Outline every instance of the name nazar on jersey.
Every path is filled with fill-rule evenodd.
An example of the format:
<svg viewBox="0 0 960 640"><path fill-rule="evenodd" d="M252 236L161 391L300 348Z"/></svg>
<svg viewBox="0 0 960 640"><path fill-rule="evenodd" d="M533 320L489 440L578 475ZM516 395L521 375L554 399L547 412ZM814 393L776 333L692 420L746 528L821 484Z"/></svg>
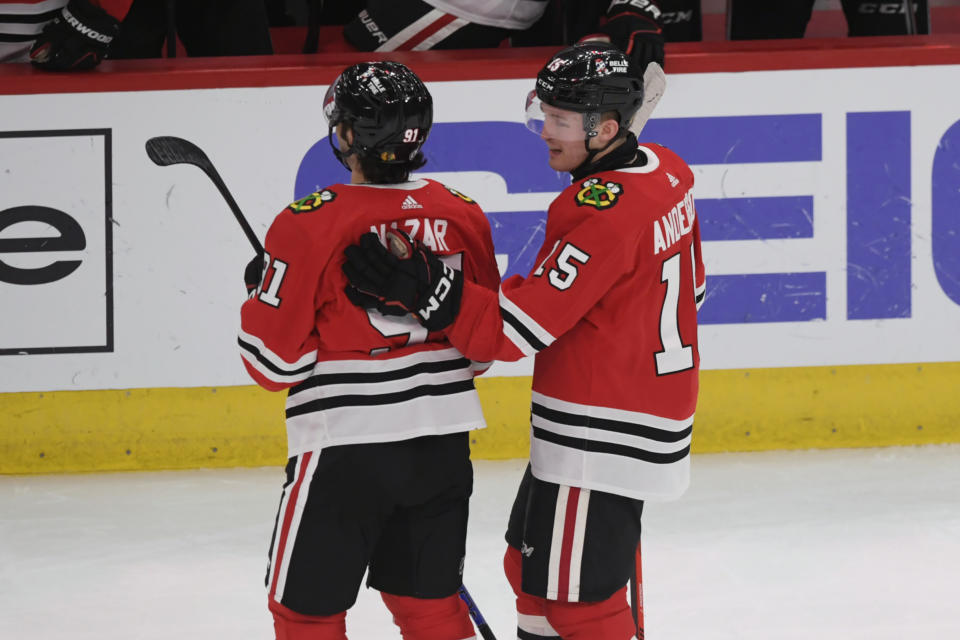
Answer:
<svg viewBox="0 0 960 640"><path fill-rule="evenodd" d="M411 239L420 241L434 252L443 251L449 251L445 238L448 224L446 219L412 218L402 221L403 229ZM378 227L371 225L370 230L378 235L382 243L386 245L385 235L386 231L386 224L382 224ZM395 229L400 228L395 220L390 226Z"/></svg>
<svg viewBox="0 0 960 640"><path fill-rule="evenodd" d="M693 202L692 190L688 190L680 201L665 215L653 222L654 250L654 255L667 250L683 236L692 230L695 217L695 210Z"/></svg>

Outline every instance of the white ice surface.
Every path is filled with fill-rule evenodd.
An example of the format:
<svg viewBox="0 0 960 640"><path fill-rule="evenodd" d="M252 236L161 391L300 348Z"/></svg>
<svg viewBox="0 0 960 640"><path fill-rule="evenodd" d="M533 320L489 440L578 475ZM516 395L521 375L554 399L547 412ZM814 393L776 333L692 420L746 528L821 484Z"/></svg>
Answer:
<svg viewBox="0 0 960 640"><path fill-rule="evenodd" d="M708 455L694 456L692 489L679 502L648 505L644 517L644 587L647 640L687 639L826 640L952 640L960 636L960 445L933 447ZM273 638L262 585L266 553L282 480L280 468L176 472L0 477L0 637L4 640L237 640ZM480 462L477 467L465 582L501 640L515 637L512 598L501 571L502 532L524 461ZM376 593L365 589L347 619L351 639L400 638Z"/></svg>

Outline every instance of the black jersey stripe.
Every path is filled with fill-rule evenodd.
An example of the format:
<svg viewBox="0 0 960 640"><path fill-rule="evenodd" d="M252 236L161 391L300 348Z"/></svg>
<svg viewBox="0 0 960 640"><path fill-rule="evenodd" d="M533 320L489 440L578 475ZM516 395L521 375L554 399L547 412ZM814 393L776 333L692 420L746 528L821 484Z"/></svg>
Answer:
<svg viewBox="0 0 960 640"><path fill-rule="evenodd" d="M553 422L574 426L592 428L645 438L651 440L667 443L678 442L691 435L692 431L692 424L684 429L675 432L638 423L629 422L565 412L549 408L534 402L532 406L532 413Z"/></svg>
<svg viewBox="0 0 960 640"><path fill-rule="evenodd" d="M308 373L313 370L315 363L311 363L295 370L282 369L266 358L257 347L244 341L238 337L238 343L240 347L250 353L266 368L277 375L284 376L296 376Z"/></svg>
<svg viewBox="0 0 960 640"><path fill-rule="evenodd" d="M504 322L508 324L517 331L524 340L534 349L539 352L548 346L537 338L535 334L530 331L518 318L501 306L500 311Z"/></svg>
<svg viewBox="0 0 960 640"><path fill-rule="evenodd" d="M39 32L32 34L12 34L0 33L0 42L25 42L35 40L39 34Z"/></svg>
<svg viewBox="0 0 960 640"><path fill-rule="evenodd" d="M699 294L696 294L695 301L698 306L701 303L704 298L705 294L705 288L703 292L702 290Z"/></svg>
<svg viewBox="0 0 960 640"><path fill-rule="evenodd" d="M422 362L393 370L370 372L328 373L314 375L291 388L289 396L313 388L327 385L346 384L363 384L385 382L407 378L423 373L439 373L471 368L470 361L462 357L449 360ZM384 361L385 366L390 361Z"/></svg>
<svg viewBox="0 0 960 640"><path fill-rule="evenodd" d="M36 14L10 14L0 13L0 23L17 24L35 24L47 22L51 20L61 12L60 8Z"/></svg>
<svg viewBox="0 0 960 640"><path fill-rule="evenodd" d="M584 451L590 453L599 453L617 455L656 464L670 464L681 460L689 455L690 448L689 444L676 452L668 453L657 453L622 444L591 440L558 434L540 427L533 426L533 437L565 447Z"/></svg>
<svg viewBox="0 0 960 640"><path fill-rule="evenodd" d="M473 378L466 380L434 385L422 385L401 391L379 394L347 394L317 399L286 409L286 418L290 418L309 413L348 406L371 406L391 404L395 404L425 396L436 396L453 395L474 390L474 383Z"/></svg>

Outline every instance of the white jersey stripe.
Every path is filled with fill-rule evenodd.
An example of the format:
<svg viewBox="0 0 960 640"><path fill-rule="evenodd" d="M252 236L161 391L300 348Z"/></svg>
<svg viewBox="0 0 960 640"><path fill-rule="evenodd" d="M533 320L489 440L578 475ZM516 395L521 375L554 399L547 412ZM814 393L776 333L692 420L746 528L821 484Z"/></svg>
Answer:
<svg viewBox="0 0 960 640"><path fill-rule="evenodd" d="M559 411L574 414L645 425L666 431L679 432L687 428L693 423L694 415L681 419L673 419L646 413L571 402L558 399L533 391L532 396L532 402Z"/></svg>
<svg viewBox="0 0 960 640"><path fill-rule="evenodd" d="M560 635L550 624L546 617L528 614L518 613L518 628L527 633L547 637L555 637Z"/></svg>
<svg viewBox="0 0 960 640"><path fill-rule="evenodd" d="M429 4L457 16L478 24L514 30L522 30L528 28L541 17L547 4L546 0L486 0L482 2L475 0L430 0Z"/></svg>
<svg viewBox="0 0 960 640"><path fill-rule="evenodd" d="M546 595L548 599L556 599L560 598L559 589L559 582L561 557L566 513L570 487L561 485L558 489L549 561L548 566L548 579Z"/></svg>
<svg viewBox="0 0 960 640"><path fill-rule="evenodd" d="M490 361L482 362L480 361L472 361L472 365L474 373L478 375L483 373L491 367L494 362Z"/></svg>
<svg viewBox="0 0 960 640"><path fill-rule="evenodd" d="M345 406L308 412L287 418L288 458L306 451L336 445L399 441L427 435L442 435L484 428L485 422L478 396L471 384L469 390L447 395L425 395L400 402L365 406Z"/></svg>
<svg viewBox="0 0 960 640"><path fill-rule="evenodd" d="M433 34L428 37L422 42L412 48L413 51L418 51L429 50L435 45L448 37L470 22L461 18L457 18L449 24L443 27Z"/></svg>
<svg viewBox="0 0 960 640"><path fill-rule="evenodd" d="M31 23L8 23L0 21L0 33L7 35L30 36L37 36L49 22ZM0 5L0 11L2 11L2 5Z"/></svg>
<svg viewBox="0 0 960 640"><path fill-rule="evenodd" d="M678 420L642 413L563 401L534 392L531 425L532 430L530 460L533 475L543 481L601 491L643 500L669 500L681 495L689 483L690 451L693 417Z"/></svg>
<svg viewBox="0 0 960 640"><path fill-rule="evenodd" d="M500 307L511 315L528 331L545 346L548 346L555 341L555 337L551 334L506 296L501 288L499 295L499 301Z"/></svg>
<svg viewBox="0 0 960 640"><path fill-rule="evenodd" d="M439 349L418 351L404 356L389 358L383 357L345 360L347 359L318 361L314 366L312 375L329 374L364 373L378 373L396 370L426 362L439 362L463 358L459 351L454 348Z"/></svg>
<svg viewBox="0 0 960 640"><path fill-rule="evenodd" d="M309 458L308 465L296 496L296 503L292 506L294 510L289 529L285 531L286 543L284 548L277 580L276 590L274 596L274 600L279 603L281 602L292 555L294 551L298 531L311 484L320 456L320 452L316 450ZM303 463L301 458L297 463Z"/></svg>
<svg viewBox="0 0 960 640"><path fill-rule="evenodd" d="M288 504L291 487L284 487L279 508L277 514L277 520L275 524L275 535L269 563L267 588L268 594L271 593L277 566L279 550L284 536L283 523ZM298 479L299 466L302 460L298 459L294 477Z"/></svg>
<svg viewBox="0 0 960 640"><path fill-rule="evenodd" d="M463 367L447 371L420 373L393 380L377 381L368 381L359 376L355 382L322 385L290 393L286 405L287 410L315 400L335 398L339 396L364 396L368 397L405 391L423 385L442 385L448 383L473 379L473 369L468 363Z"/></svg>
<svg viewBox="0 0 960 640"><path fill-rule="evenodd" d="M642 500L659 501L673 500L683 494L689 484L690 456L686 455L674 462L663 464L652 463L626 456L581 450L534 437L531 441L531 469L534 476L546 482L569 485L576 484L580 487Z"/></svg>
<svg viewBox="0 0 960 640"><path fill-rule="evenodd" d="M579 602L581 575L581 569L583 557L585 534L590 495L590 489L581 489L579 493L573 536L573 541L569 572L569 588L567 598L568 602Z"/></svg>
<svg viewBox="0 0 960 640"><path fill-rule="evenodd" d="M67 0L45 0L41 2L31 3L0 3L0 14L17 15L35 15L58 9L67 4Z"/></svg>
<svg viewBox="0 0 960 640"><path fill-rule="evenodd" d="M528 342L510 325L505 322L503 326L504 335L511 341L518 350L526 356L535 355L539 351Z"/></svg>
<svg viewBox="0 0 960 640"><path fill-rule="evenodd" d="M315 363L317 356L317 349L303 355L294 362L290 362L281 357L269 349L259 337L240 330L237 335L241 341L259 351L262 357L284 373L289 374L296 372L307 366Z"/></svg>
<svg viewBox="0 0 960 640"><path fill-rule="evenodd" d="M433 9L397 33L376 49L376 51L394 51L430 25L447 14L442 11Z"/></svg>
<svg viewBox="0 0 960 640"><path fill-rule="evenodd" d="M637 150L647 157L648 162L641 166L637 167L628 167L615 170L619 172L646 174L644 173L651 173L659 168L660 164L660 159L652 150L647 147L640 145Z"/></svg>
<svg viewBox="0 0 960 640"><path fill-rule="evenodd" d="M531 415L531 425L560 435L579 440L588 440L594 442L602 442L625 446L656 454L671 454L689 447L691 443L691 434L674 441L664 442L636 435L583 426L572 425L552 421L542 416Z"/></svg>
<svg viewBox="0 0 960 640"><path fill-rule="evenodd" d="M308 370L296 375L287 375L279 374L271 370L258 360L254 354L242 349L241 352L241 357L262 375L269 380L281 384L289 384L299 382L307 379L312 373Z"/></svg>

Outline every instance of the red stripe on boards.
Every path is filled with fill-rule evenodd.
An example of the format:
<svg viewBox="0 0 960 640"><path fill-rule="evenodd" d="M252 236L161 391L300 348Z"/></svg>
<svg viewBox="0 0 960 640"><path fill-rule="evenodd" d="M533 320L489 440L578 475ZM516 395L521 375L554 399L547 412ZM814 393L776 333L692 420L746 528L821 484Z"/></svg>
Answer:
<svg viewBox="0 0 960 640"><path fill-rule="evenodd" d="M297 498L313 452L307 452L302 455L300 463L300 472L290 491L286 509L284 513L277 544L276 562L273 568L273 576L269 595L269 599L272 600L276 592L278 577L284 554L290 527L296 507Z"/></svg>
<svg viewBox="0 0 960 640"><path fill-rule="evenodd" d="M456 16L449 14L445 14L436 20L398 47L397 50L411 50L416 46L441 29L455 20Z"/></svg>
<svg viewBox="0 0 960 640"><path fill-rule="evenodd" d="M577 510L581 488L575 487L570 487L567 499L560 558L558 582L558 593L557 600L562 601L569 601L570 569Z"/></svg>

